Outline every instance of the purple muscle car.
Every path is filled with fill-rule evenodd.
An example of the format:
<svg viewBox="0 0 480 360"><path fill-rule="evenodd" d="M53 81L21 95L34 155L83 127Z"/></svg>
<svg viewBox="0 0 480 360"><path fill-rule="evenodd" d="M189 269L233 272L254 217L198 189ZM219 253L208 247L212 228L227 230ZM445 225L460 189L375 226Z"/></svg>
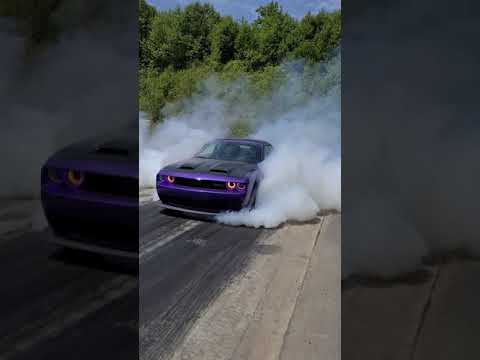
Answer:
<svg viewBox="0 0 480 360"><path fill-rule="evenodd" d="M62 246L106 254L133 258L138 257L138 213L139 208L138 197L138 134L134 138L126 137L103 141L87 141L70 146L54 154L41 169L41 195L43 208L50 226L54 233L53 241Z"/></svg>
<svg viewBox="0 0 480 360"><path fill-rule="evenodd" d="M225 211L236 211L246 208L251 210L255 205L257 190L262 177L258 164L266 158L273 148L271 144L264 141L245 139L219 139L205 145L193 158L167 166L159 171L156 181L158 194L163 207L167 209L200 214L211 215Z"/></svg>

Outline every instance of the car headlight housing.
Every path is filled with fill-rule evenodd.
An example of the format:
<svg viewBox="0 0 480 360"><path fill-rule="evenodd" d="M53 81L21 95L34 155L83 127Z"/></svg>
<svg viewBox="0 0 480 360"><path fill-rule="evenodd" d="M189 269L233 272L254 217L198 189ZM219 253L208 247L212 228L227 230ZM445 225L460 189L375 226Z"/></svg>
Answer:
<svg viewBox="0 0 480 360"><path fill-rule="evenodd" d="M84 182L85 176L83 172L70 169L67 173L67 177L68 183L76 187L78 187Z"/></svg>

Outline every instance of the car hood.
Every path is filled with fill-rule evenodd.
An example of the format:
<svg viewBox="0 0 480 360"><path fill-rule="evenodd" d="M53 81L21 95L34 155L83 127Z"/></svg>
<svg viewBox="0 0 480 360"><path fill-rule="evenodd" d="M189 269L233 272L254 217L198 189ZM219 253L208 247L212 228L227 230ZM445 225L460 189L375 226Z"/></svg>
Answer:
<svg viewBox="0 0 480 360"><path fill-rule="evenodd" d="M58 151L49 158L46 164L53 166L69 168L73 168L86 171L91 171L108 174L122 176L138 177L138 135L137 140L132 136L126 137L96 138L72 144Z"/></svg>
<svg viewBox="0 0 480 360"><path fill-rule="evenodd" d="M257 170L257 165L255 164L233 161L228 161L211 159L207 159L194 157L190 159L172 164L162 169L168 171L176 171L189 172L199 174L222 175L232 177L245 177L251 172Z"/></svg>

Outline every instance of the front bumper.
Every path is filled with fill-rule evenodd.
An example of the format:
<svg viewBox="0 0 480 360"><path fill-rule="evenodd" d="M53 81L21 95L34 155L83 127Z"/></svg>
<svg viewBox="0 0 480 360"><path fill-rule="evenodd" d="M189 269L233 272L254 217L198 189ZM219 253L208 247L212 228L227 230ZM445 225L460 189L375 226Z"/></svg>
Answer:
<svg viewBox="0 0 480 360"><path fill-rule="evenodd" d="M125 200L103 198L92 196L82 196L65 193L55 193L42 190L42 204L47 220L55 235L52 241L65 246L103 254L111 254L126 257L133 257L138 256L138 213L139 207L138 202L133 199Z"/></svg>
<svg viewBox="0 0 480 360"><path fill-rule="evenodd" d="M246 193L231 193L203 190L184 188L174 188L157 184L157 192L163 207L169 209L205 215L213 215L227 211L238 211L245 207L246 201Z"/></svg>
<svg viewBox="0 0 480 360"><path fill-rule="evenodd" d="M67 238L61 237L55 235L49 238L49 240L52 243L68 248L80 250L98 254L130 259L138 259L139 257L138 250L137 252L125 250L120 250L113 247L108 247L99 245L95 245L95 243L88 243L82 238L77 239L73 239L73 237Z"/></svg>

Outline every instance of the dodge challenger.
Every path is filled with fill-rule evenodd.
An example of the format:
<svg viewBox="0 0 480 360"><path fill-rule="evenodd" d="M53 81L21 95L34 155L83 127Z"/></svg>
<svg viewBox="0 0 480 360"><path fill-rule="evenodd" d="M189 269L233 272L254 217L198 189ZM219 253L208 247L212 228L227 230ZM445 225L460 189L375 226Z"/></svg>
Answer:
<svg viewBox="0 0 480 360"><path fill-rule="evenodd" d="M57 152L47 160L41 171L41 199L45 215L54 235L51 240L61 246L110 255L132 258L138 258L138 135L133 137L123 136L112 139L86 141L69 146Z"/></svg>
<svg viewBox="0 0 480 360"><path fill-rule="evenodd" d="M255 206L257 191L262 175L258 164L264 160L274 148L266 141L245 139L219 139L205 145L195 156L190 159L169 165L159 171L156 178L156 186L161 204L166 209L206 215L212 215L226 211L237 211L245 208L250 209Z"/></svg>

